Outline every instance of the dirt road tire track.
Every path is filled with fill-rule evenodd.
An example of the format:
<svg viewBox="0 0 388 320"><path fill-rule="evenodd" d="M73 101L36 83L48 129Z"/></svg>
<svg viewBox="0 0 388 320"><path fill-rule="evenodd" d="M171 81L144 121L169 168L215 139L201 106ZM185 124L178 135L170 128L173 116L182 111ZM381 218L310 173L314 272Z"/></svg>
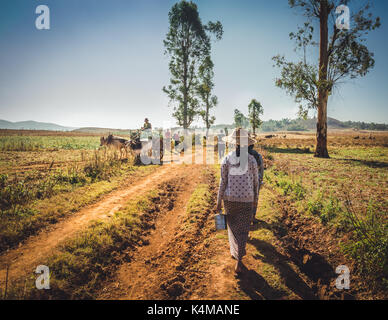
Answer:
<svg viewBox="0 0 388 320"><path fill-rule="evenodd" d="M100 294L99 299L124 299L137 300L154 299L158 300L165 299L188 299L198 286L202 286L203 272L191 268L198 262L209 258L206 240L214 228L211 217L212 210L201 213L195 223L194 229L189 232L185 232L183 225L187 217L186 210L189 199L198 184L202 182L214 185L214 177L203 175L204 166L197 166L188 172L185 178L186 183L177 198L173 209L158 218L154 229L147 240L148 245L140 247L133 253L130 261L121 265L114 278L110 280Z"/></svg>
<svg viewBox="0 0 388 320"><path fill-rule="evenodd" d="M100 201L79 211L70 217L54 225L50 230L42 232L29 238L17 248L4 253L0 257L0 286L4 286L7 265L10 265L9 274L9 280L13 281L21 279L27 275L32 274L36 267L41 264L48 256L54 253L56 248L67 239L73 236L78 232L87 227L91 221L96 220L107 219L125 203L135 196L145 193L150 190L157 184L162 183L181 173L183 169L181 166L171 165L166 165L159 168L152 174L141 179L128 187L117 190L107 195Z"/></svg>

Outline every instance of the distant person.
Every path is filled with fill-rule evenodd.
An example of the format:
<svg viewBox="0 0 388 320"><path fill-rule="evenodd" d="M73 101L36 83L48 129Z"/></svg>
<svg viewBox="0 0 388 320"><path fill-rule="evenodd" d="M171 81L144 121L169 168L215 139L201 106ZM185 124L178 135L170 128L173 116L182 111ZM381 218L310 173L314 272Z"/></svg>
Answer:
<svg viewBox="0 0 388 320"><path fill-rule="evenodd" d="M141 139L144 140L151 140L152 138L152 133L151 133L152 127L151 123L150 123L148 118L145 118L143 126L140 130L142 132L141 136ZM144 131L146 132L143 133L143 131ZM147 134L148 133L149 133L151 134Z"/></svg>
<svg viewBox="0 0 388 320"><path fill-rule="evenodd" d="M221 161L223 158L225 154L225 152L226 144L224 140L225 136L225 135L223 131L224 130L220 130L219 134L217 135L218 145L218 150L219 160Z"/></svg>
<svg viewBox="0 0 388 320"><path fill-rule="evenodd" d="M152 128L152 127L151 123L150 123L148 118L145 118L143 128L142 126L141 130L149 130L147 129L151 130Z"/></svg>
<svg viewBox="0 0 388 320"><path fill-rule="evenodd" d="M179 131L177 132L175 132L173 136L174 143L174 147L175 151L177 150L177 146L178 146L180 142L180 138Z"/></svg>
<svg viewBox="0 0 388 320"><path fill-rule="evenodd" d="M168 128L165 132L164 137L164 142L163 140L164 147L166 151L166 152L170 153L171 151L171 132Z"/></svg>
<svg viewBox="0 0 388 320"><path fill-rule="evenodd" d="M167 129L165 133L164 138L167 140L171 139L171 133L169 129Z"/></svg>
<svg viewBox="0 0 388 320"><path fill-rule="evenodd" d="M228 136L228 128L226 127L225 126L224 131L225 135ZM228 144L226 141L225 148L226 146L226 151L228 148Z"/></svg>
<svg viewBox="0 0 388 320"><path fill-rule="evenodd" d="M221 166L221 176L217 202L217 211L221 210L223 201L228 229L228 235L230 247L230 252L233 258L237 260L235 269L236 275L240 273L243 267L242 260L246 253L246 243L248 239L249 230L252 219L252 210L257 203L258 191L258 170L257 163L254 157L248 153L248 147L256 141L249 137L248 132L244 129L239 128L234 130L230 136L226 136L223 140L233 146L233 150L224 157ZM243 158L247 159L246 165L240 162ZM240 163L242 168L240 170Z"/></svg>

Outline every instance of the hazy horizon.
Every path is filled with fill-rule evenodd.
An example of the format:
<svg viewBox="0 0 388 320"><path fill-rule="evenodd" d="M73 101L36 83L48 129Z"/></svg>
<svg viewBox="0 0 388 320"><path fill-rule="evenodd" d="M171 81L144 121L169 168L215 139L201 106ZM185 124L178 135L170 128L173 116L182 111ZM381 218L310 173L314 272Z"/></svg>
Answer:
<svg viewBox="0 0 388 320"><path fill-rule="evenodd" d="M171 116L172 112L162 88L169 83L168 57L164 56L163 40L168 29L168 12L175 1L131 1L117 0L96 3L90 0L45 1L51 12L51 29L38 31L35 27L37 1L5 0L0 15L0 102L0 119L13 122L26 121L48 122L70 127L134 128L141 126L145 117L149 118L154 127L175 126L176 122ZM264 108L263 120L288 118L295 119L298 105L274 84L274 79L280 72L272 66L271 56L283 54L290 59L296 59L293 43L288 37L305 19L289 7L287 1L211 1L197 0L199 11L202 22L220 20L224 27L224 38L213 46L213 58L215 65L215 93L219 99L219 104L214 110L217 123L233 123L233 111L236 107L246 115L248 104L252 98L260 100ZM376 66L366 77L347 82L329 99L328 116L343 121L359 121L379 123L388 123L386 79L388 72L386 28L385 22L388 15L388 3L382 0L374 1L374 14L381 17L382 27L370 34L367 42L369 49L375 54ZM201 120L192 125L202 125Z"/></svg>

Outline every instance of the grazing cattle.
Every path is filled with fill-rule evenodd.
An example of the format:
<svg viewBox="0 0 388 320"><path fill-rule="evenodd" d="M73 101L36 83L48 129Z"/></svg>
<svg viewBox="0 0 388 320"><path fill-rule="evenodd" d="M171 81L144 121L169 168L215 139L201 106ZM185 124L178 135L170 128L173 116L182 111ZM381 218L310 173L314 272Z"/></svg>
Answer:
<svg viewBox="0 0 388 320"><path fill-rule="evenodd" d="M140 164L140 154L142 150L143 146L148 150L148 156L154 159L160 158L159 159L161 163L163 156L164 152L163 143L163 138L157 139L153 139L145 144L150 144L149 146L142 144L140 139L140 135L133 135L130 140L125 139L120 137L114 136L110 134L107 138L103 137L100 138L100 146L106 146L118 150L120 153L120 158L122 158L124 153L128 157L128 150L134 155L135 159L135 163ZM160 144L159 146L158 141Z"/></svg>
<svg viewBox="0 0 388 320"><path fill-rule="evenodd" d="M103 137L100 138L100 146L106 146L114 149L119 151L120 153L120 160L123 156L124 153L127 157L127 151L128 143L129 141L123 138L114 136L110 134L107 138Z"/></svg>

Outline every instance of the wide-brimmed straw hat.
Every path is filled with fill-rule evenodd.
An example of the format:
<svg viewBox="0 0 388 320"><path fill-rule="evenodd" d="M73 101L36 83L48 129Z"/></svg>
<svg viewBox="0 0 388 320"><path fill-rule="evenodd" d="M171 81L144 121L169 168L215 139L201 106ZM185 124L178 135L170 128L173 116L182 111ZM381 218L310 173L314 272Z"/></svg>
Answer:
<svg viewBox="0 0 388 320"><path fill-rule="evenodd" d="M247 142L249 147L249 145L254 145L257 141L253 138L252 138L248 131L242 128L237 128L233 130L233 131L230 135L223 138L223 141L231 144L238 145L246 145Z"/></svg>

